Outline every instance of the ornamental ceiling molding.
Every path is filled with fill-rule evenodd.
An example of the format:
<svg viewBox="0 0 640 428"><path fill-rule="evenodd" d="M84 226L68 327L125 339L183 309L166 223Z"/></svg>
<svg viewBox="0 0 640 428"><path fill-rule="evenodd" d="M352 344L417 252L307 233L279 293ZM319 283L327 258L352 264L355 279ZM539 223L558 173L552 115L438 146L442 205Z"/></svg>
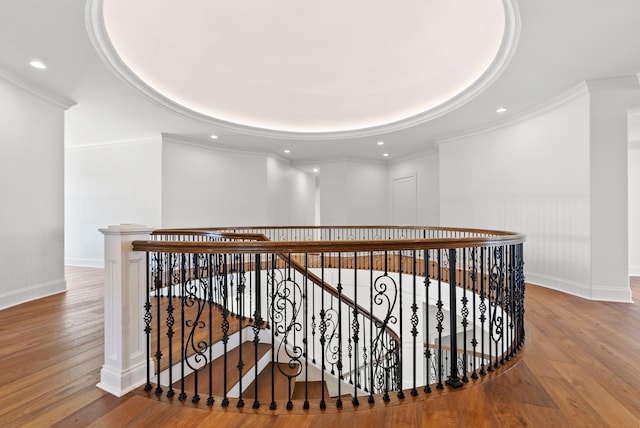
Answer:
<svg viewBox="0 0 640 428"><path fill-rule="evenodd" d="M0 67L0 78L13 86L39 98L63 110L67 110L77 104L74 100L68 98L43 87L33 82L26 80L21 76L5 68Z"/></svg>
<svg viewBox="0 0 640 428"><path fill-rule="evenodd" d="M104 0L87 0L85 12L85 21L92 44L103 61L113 73L139 92L147 99L170 111L213 127L249 135L294 140L331 140L372 136L397 131L416 126L442 116L467 103L480 94L498 78L509 64L515 53L519 41L521 23L517 0L502 0L504 15L504 31L498 52L488 68L470 85L454 96L438 105L420 113L388 123L356 129L321 132L309 132L287 131L250 126L223 120L195 111L180 104L159 93L134 73L122 60L116 51L107 33L103 10Z"/></svg>
<svg viewBox="0 0 640 428"><path fill-rule="evenodd" d="M474 129L466 130L461 132L440 137L435 139L436 146L459 140L473 137L489 133L497 130L516 125L543 115L553 110L578 98L589 94L589 89L586 82L583 81L565 91L550 99L533 107L511 117L482 126Z"/></svg>

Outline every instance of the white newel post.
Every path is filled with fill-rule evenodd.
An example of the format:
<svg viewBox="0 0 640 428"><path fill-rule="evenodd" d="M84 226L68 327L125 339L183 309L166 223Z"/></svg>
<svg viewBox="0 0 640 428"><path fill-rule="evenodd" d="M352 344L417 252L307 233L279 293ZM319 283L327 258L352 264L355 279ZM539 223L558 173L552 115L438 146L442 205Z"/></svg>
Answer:
<svg viewBox="0 0 640 428"><path fill-rule="evenodd" d="M137 240L149 240L152 229L139 225L118 225L99 230L104 234L105 240L104 326L104 362L97 387L119 397L123 395L146 382L146 341L144 331L144 305L146 293L146 252L132 252L131 242Z"/></svg>

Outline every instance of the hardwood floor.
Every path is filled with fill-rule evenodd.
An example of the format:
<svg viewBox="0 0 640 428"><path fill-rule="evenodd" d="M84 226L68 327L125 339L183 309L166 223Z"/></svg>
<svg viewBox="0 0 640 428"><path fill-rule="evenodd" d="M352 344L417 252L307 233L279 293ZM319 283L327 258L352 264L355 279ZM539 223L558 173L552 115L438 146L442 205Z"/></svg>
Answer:
<svg viewBox="0 0 640 428"><path fill-rule="evenodd" d="M593 302L539 287L528 286L526 297L527 338L525 347L509 369L468 384L456 391L437 391L414 398L409 395L402 402L394 396L386 405L380 399L372 408L363 400L358 409L348 404L341 412L330 406L326 411L315 410L305 411L298 404L291 412L281 409L271 413L265 405L255 412L249 408L239 411L234 406L225 411L216 403L211 410L202 404L198 408L190 403L170 403L165 399L148 398L141 390L116 398L95 387L103 360L102 269L67 268L68 292L0 311L0 427L82 427L165 426L202 427L214 426L249 427L269 426L290 427L360 426L547 427L640 427L640 277L631 281L636 304Z"/></svg>

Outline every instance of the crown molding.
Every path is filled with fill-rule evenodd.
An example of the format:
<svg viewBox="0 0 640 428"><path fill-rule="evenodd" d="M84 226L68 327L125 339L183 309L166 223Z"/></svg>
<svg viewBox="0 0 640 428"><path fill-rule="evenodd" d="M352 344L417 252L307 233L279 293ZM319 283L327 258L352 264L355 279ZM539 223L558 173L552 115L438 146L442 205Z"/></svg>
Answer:
<svg viewBox="0 0 640 428"><path fill-rule="evenodd" d="M620 76L609 78L587 80L586 84L590 93L593 93L599 91L603 91L617 89L640 89L640 83L639 78L640 74L636 75Z"/></svg>
<svg viewBox="0 0 640 428"><path fill-rule="evenodd" d="M68 109L76 104L76 102L68 98L58 94L39 85L28 81L15 73L5 68L0 67L0 78L16 87L64 110Z"/></svg>
<svg viewBox="0 0 640 428"><path fill-rule="evenodd" d="M389 161L385 160L381 160L373 159L369 160L365 159L349 157L341 157L339 158L330 158L315 160L309 160L295 161L291 163L292 166L301 168L308 167L313 167L315 166L320 167L323 165L339 163L355 163L367 165L384 166L388 165Z"/></svg>
<svg viewBox="0 0 640 428"><path fill-rule="evenodd" d="M266 156L289 162L290 160L270 151L266 151L255 147L241 147L222 144L213 142L212 140L194 137L190 137L186 136L168 133L161 133L162 142L166 142L190 146L215 151L219 151L242 154L249 155L259 155Z"/></svg>
<svg viewBox="0 0 640 428"><path fill-rule="evenodd" d="M515 53L520 36L521 22L517 0L502 0L505 16L505 28L501 45L495 58L485 72L473 83L457 95L437 106L419 114L393 122L360 129L326 132L304 132L286 131L249 126L222 120L197 112L169 99L152 88L133 73L118 55L109 38L105 27L103 11L103 0L88 0L85 12L85 21L91 41L102 60L113 73L142 94L147 99L170 111L217 128L224 129L249 135L292 140L330 140L348 138L366 137L403 130L429 121L444 115L462 106L480 94L498 78L510 63Z"/></svg>
<svg viewBox="0 0 640 428"><path fill-rule="evenodd" d="M424 151L416 152L389 160L389 163L394 165L403 162L429 156L438 155L439 153L438 147L437 147Z"/></svg>
<svg viewBox="0 0 640 428"><path fill-rule="evenodd" d="M485 134L502 128L509 127L534 118L542 115L581 96L588 94L590 92L585 81L580 83L552 98L534 107L512 117L504 120L491 123L491 124L462 132L441 137L435 139L436 145L447 143L458 140Z"/></svg>
<svg viewBox="0 0 640 428"><path fill-rule="evenodd" d="M161 140L158 135L155 137L140 138L121 140L117 140L84 144L69 146L64 147L65 152L72 152L88 150L107 148L137 144L153 142L161 143Z"/></svg>

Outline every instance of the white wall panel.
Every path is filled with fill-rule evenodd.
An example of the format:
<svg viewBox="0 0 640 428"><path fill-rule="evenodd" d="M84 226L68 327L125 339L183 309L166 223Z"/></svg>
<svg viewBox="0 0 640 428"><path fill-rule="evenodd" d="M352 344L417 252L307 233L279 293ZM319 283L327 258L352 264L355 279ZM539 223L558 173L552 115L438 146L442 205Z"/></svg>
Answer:
<svg viewBox="0 0 640 428"><path fill-rule="evenodd" d="M269 157L267 159L268 209L268 225L313 225L315 213L315 176L291 167L287 162Z"/></svg>
<svg viewBox="0 0 640 428"><path fill-rule="evenodd" d="M66 287L64 276L64 206L64 171L63 139L64 135L64 114L63 109L5 81L0 76L0 160L2 164L0 171L0 194L2 199L0 211L0 271L2 275L0 282L0 309L48 295L64 291Z"/></svg>
<svg viewBox="0 0 640 428"><path fill-rule="evenodd" d="M263 225L268 224L268 193L266 156L259 154L248 154L173 142L163 141L162 164L162 227L197 227L218 226Z"/></svg>
<svg viewBox="0 0 640 428"><path fill-rule="evenodd" d="M629 216L629 267L630 275L640 276L640 143L636 143L629 152L628 166L629 178L628 184Z"/></svg>
<svg viewBox="0 0 640 428"><path fill-rule="evenodd" d="M350 161L339 161L327 162L320 164L319 182L320 186L320 213L322 225L371 225L388 224L388 196L387 169L385 164Z"/></svg>
<svg viewBox="0 0 640 428"><path fill-rule="evenodd" d="M516 124L484 133L442 143L440 147L440 221L443 226L453 226L511 230L526 233L525 256L526 280L584 296L590 286L589 137L589 103L587 95L582 95L548 112Z"/></svg>
<svg viewBox="0 0 640 428"><path fill-rule="evenodd" d="M155 228L161 226L161 141L159 137L133 141L82 146L65 149L65 236L66 240L65 263L74 265L103 267L104 239L98 229L109 225L128 224L140 224Z"/></svg>

